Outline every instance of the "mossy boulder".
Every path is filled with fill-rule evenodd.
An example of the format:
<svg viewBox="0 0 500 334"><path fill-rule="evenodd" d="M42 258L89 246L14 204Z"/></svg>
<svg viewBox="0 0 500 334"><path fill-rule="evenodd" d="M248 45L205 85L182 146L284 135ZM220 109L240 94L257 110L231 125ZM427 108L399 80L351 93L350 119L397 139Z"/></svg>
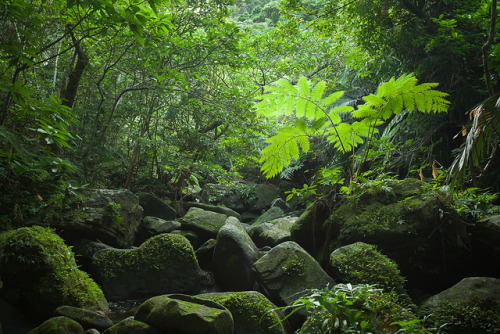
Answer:
<svg viewBox="0 0 500 334"><path fill-rule="evenodd" d="M258 292L254 291L244 291L242 292L225 292L202 294L196 297L211 300L223 306L231 312L234 322L234 333L243 334L285 334L286 332L282 322L283 315L281 311L276 310L276 306L269 301L265 296Z"/></svg>
<svg viewBox="0 0 500 334"><path fill-rule="evenodd" d="M401 274L396 263L384 255L379 252L375 246L359 242L353 244L341 247L332 252L330 256L330 268L336 281L343 283L376 285L377 287L382 289L386 292L394 291L399 295L404 296L405 301L409 301L405 289L405 280Z"/></svg>
<svg viewBox="0 0 500 334"><path fill-rule="evenodd" d="M441 193L434 191L418 179L394 180L390 179L354 186L352 193L334 213L330 219L339 227L335 242L337 247L360 241L377 246L385 254L399 265L401 271L411 285L436 291L465 276L470 266L471 253L468 245L470 244L466 221L448 204Z"/></svg>
<svg viewBox="0 0 500 334"><path fill-rule="evenodd" d="M257 225L271 221L284 216L285 214L284 210L277 206L273 206L252 223L252 225Z"/></svg>
<svg viewBox="0 0 500 334"><path fill-rule="evenodd" d="M49 208L37 224L52 227L59 231L63 237L71 243L76 240L83 238L95 241L100 241L115 247L130 247L133 243L143 214L143 210L136 195L125 189L112 190L107 189L73 188L65 198L65 206L61 208Z"/></svg>
<svg viewBox="0 0 500 334"><path fill-rule="evenodd" d="M198 242L203 243L209 239L213 238L215 239L220 229L224 224L227 218L227 215L210 211L204 210L200 208L195 207L191 207L181 220L181 224L183 230L189 230L195 232L198 236Z"/></svg>
<svg viewBox="0 0 500 334"><path fill-rule="evenodd" d="M104 331L103 334L160 334L165 333L149 325L137 320L133 319L133 317L129 317L121 321Z"/></svg>
<svg viewBox="0 0 500 334"><path fill-rule="evenodd" d="M217 281L225 290L232 291L238 291L249 290L253 287L254 279L254 275L252 271L252 265L258 259L259 251L248 234L245 229L237 219L233 217L229 217L224 225L220 230L217 236L216 243L213 255L213 265Z"/></svg>
<svg viewBox="0 0 500 334"><path fill-rule="evenodd" d="M293 304L306 289L322 289L328 286L333 286L334 281L321 267L317 261L295 242L289 241L280 244L273 248L253 264L252 269L255 273L257 280L266 292L271 301L280 306Z"/></svg>
<svg viewBox="0 0 500 334"><path fill-rule="evenodd" d="M109 300L139 299L167 293L196 293L202 274L192 247L188 240L182 235L168 233L156 236L143 243L139 248L122 250L123 249L107 249L97 252L94 256L93 261L98 281Z"/></svg>
<svg viewBox="0 0 500 334"><path fill-rule="evenodd" d="M487 333L498 333L500 328L500 279L496 278L482 277L470 277L462 280L453 286L428 299L422 306L419 312L421 316L427 317L430 324L439 327L444 324L442 332L447 333L472 333L476 334Z"/></svg>
<svg viewBox="0 0 500 334"><path fill-rule="evenodd" d="M0 234L0 273L3 283L3 287L0 292L3 297L15 305L28 310L36 316L44 317L50 314L59 306L68 305L98 311L108 311L108 304L101 289L86 273L78 269L73 253L59 236L51 229L38 226L20 228Z"/></svg>
<svg viewBox="0 0 500 334"><path fill-rule="evenodd" d="M54 314L57 316L64 316L74 320L77 322L85 329L95 328L96 329L102 331L112 326L113 324L111 320L105 316L97 312L92 311L80 308L69 306L60 306L55 310Z"/></svg>
<svg viewBox="0 0 500 334"><path fill-rule="evenodd" d="M49 319L45 321L39 326L29 331L28 334L83 334L84 330L82 326L77 322L69 318L62 316L57 316Z"/></svg>
<svg viewBox="0 0 500 334"><path fill-rule="evenodd" d="M230 312L225 308L219 304L209 300L185 295L163 295L151 298L144 302L139 308L135 315L135 320L141 321L154 327L165 333L188 334L233 334L234 328L233 320Z"/></svg>
<svg viewBox="0 0 500 334"><path fill-rule="evenodd" d="M263 247L268 246L273 247L277 245L286 241L291 241L291 230L298 218L288 216L275 219L264 223L250 225L249 233L257 246L258 247Z"/></svg>

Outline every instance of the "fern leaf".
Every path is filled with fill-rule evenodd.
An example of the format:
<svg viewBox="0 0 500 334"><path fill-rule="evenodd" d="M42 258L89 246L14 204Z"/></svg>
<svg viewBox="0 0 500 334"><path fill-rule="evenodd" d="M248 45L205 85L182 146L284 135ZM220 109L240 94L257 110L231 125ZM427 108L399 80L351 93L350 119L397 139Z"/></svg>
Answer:
<svg viewBox="0 0 500 334"><path fill-rule="evenodd" d="M298 92L295 86L292 85L289 81L284 79L281 79L277 81L276 85L282 88L284 88L283 89L285 93L295 95L299 93Z"/></svg>
<svg viewBox="0 0 500 334"><path fill-rule="evenodd" d="M260 161L262 165L261 169L267 178L272 178L281 172L285 166L288 166L292 160L297 160L299 157L301 147L304 152L308 152L310 148L309 140L306 133L297 127L285 127L278 130L277 134L266 141L269 145L262 150L261 154L262 156Z"/></svg>
<svg viewBox="0 0 500 334"><path fill-rule="evenodd" d="M304 76L303 76L298 80L297 87L298 93L303 97L308 97L311 95L309 87L309 83L306 77Z"/></svg>
<svg viewBox="0 0 500 334"><path fill-rule="evenodd" d="M305 115L307 100L301 97L300 97L296 99L296 116L300 118L305 116Z"/></svg>
<svg viewBox="0 0 500 334"><path fill-rule="evenodd" d="M334 102L340 98L344 93L344 91L340 91L331 94L327 97L321 101L320 105L322 108L326 108L328 107Z"/></svg>
<svg viewBox="0 0 500 334"><path fill-rule="evenodd" d="M403 98L404 108L409 111L413 111L415 107L415 99L414 94L405 94L401 97Z"/></svg>
<svg viewBox="0 0 500 334"><path fill-rule="evenodd" d="M316 102L320 101L326 86L326 82L325 81L321 81L315 86L311 93L311 100Z"/></svg>
<svg viewBox="0 0 500 334"><path fill-rule="evenodd" d="M386 102L382 97L372 94L369 95L364 97L363 96L363 100L368 103L365 103L376 108L383 106Z"/></svg>

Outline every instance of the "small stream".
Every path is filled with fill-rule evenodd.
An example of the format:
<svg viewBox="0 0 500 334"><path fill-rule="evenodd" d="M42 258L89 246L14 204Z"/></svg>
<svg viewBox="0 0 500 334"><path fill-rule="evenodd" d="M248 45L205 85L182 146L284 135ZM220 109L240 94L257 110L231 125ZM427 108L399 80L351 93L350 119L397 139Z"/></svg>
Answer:
<svg viewBox="0 0 500 334"><path fill-rule="evenodd" d="M146 300L142 299L138 300L131 300L108 302L110 311L107 314L108 318L115 324L122 320L134 315L138 309L141 304Z"/></svg>

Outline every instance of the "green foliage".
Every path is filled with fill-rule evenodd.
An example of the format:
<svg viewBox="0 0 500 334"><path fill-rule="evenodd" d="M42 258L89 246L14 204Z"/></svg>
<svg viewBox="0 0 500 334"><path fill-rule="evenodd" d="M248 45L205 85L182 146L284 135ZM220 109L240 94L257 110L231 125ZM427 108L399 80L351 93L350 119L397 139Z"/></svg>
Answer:
<svg viewBox="0 0 500 334"><path fill-rule="evenodd" d="M287 317L298 311L304 311L308 317L299 333L309 334L322 333L394 333L401 329L412 328L414 333L429 333L414 316L397 304L395 294L385 293L369 285L363 285L339 284L331 289L313 290L303 296L292 305L293 311Z"/></svg>
<svg viewBox="0 0 500 334"><path fill-rule="evenodd" d="M440 307L438 311L435 311L426 318L426 322L429 327L434 327L439 329L439 333L454 333L462 331L471 332L476 331L480 331L484 333L498 333L498 329L500 328L500 319L497 312L491 308L491 305L478 303L474 305L458 305L455 303L446 302ZM422 313L426 313L426 311L422 309Z"/></svg>
<svg viewBox="0 0 500 334"><path fill-rule="evenodd" d="M500 94L496 94L480 103L468 112L472 123L469 129L464 128L462 134L466 136L465 141L450 168L449 177L449 181L453 187L456 185L462 187L466 180L466 170L472 173L483 163L484 159L487 159L485 166L493 159L500 139L499 133L500 131ZM486 171L479 168L480 175Z"/></svg>
<svg viewBox="0 0 500 334"><path fill-rule="evenodd" d="M444 98L446 94L433 89L437 84L417 84L417 80L411 73L389 81L380 85L376 93L363 97L364 103L355 110L349 106L334 106L335 102L342 96L344 92L336 92L322 98L326 87L326 82L322 81L311 88L311 82L304 77L300 78L296 86L283 79L278 81L275 86L265 86L266 94L257 97L262 100L256 107L258 113L269 116L293 115L298 118L294 126L281 128L276 135L267 140L268 145L262 152L262 170L268 178L273 177L279 173L283 168L299 158L301 148L306 154L310 148L309 136L324 136L333 147L346 156L362 143L367 143L361 161L365 161L370 149L371 142L378 131L377 127L404 110L436 113L445 112L449 103ZM349 123L342 121L341 114L349 114L360 120ZM350 177L354 176L354 164L349 167Z"/></svg>

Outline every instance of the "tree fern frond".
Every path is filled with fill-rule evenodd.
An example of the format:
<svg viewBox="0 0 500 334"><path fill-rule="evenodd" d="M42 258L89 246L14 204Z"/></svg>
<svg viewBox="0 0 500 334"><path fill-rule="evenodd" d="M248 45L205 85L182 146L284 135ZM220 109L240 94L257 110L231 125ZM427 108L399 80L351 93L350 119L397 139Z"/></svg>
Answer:
<svg viewBox="0 0 500 334"><path fill-rule="evenodd" d="M309 97L311 94L309 87L309 82L305 76L303 76L298 80L297 87L298 93L303 97Z"/></svg>
<svg viewBox="0 0 500 334"><path fill-rule="evenodd" d="M322 108L326 108L330 106L330 105L341 97L344 93L344 91L339 91L329 95L329 96L325 98L321 101L320 105Z"/></svg>
<svg viewBox="0 0 500 334"><path fill-rule="evenodd" d="M326 86L326 82L325 81L321 81L314 87L311 93L311 100L315 102L316 102L320 101L322 97Z"/></svg>
<svg viewBox="0 0 500 334"><path fill-rule="evenodd" d="M276 85L284 89L285 92L289 94L298 94L298 92L295 86L292 85L288 80L284 79L281 79L277 81ZM271 87L273 86L268 86Z"/></svg>
<svg viewBox="0 0 500 334"><path fill-rule="evenodd" d="M279 129L277 134L266 141L269 145L262 150L260 162L262 163L261 169L266 177L269 178L274 177L282 171L284 167L290 164L292 160L297 160L299 157L301 147L303 152L308 152L310 148L309 140L305 132L296 127L286 127Z"/></svg>

